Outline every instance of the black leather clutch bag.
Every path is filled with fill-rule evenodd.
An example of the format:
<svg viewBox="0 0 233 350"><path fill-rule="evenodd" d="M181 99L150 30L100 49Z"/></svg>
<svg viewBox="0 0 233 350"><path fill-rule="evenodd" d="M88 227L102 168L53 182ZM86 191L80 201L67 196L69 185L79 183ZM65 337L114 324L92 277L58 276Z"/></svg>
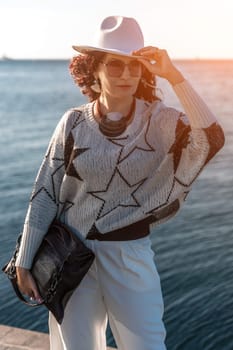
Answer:
<svg viewBox="0 0 233 350"><path fill-rule="evenodd" d="M10 261L2 269L7 275L11 282L17 295L22 301L31 306L36 306L44 304L52 313L55 317L57 321L61 324L64 316L64 309L75 288L78 286L89 269L95 257L94 253L65 225L59 221L55 220L50 227L41 244L33 261L31 272L37 284L40 294L43 299L43 304L33 304L28 302L21 293L17 285L15 262L19 251L21 236L19 237L14 254Z"/></svg>

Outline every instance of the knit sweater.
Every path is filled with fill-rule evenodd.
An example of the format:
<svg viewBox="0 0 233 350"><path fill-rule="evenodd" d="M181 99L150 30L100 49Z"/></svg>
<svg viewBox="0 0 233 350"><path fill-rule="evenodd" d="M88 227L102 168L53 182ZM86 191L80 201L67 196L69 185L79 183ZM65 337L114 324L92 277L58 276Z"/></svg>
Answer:
<svg viewBox="0 0 233 350"><path fill-rule="evenodd" d="M224 136L222 130L214 116L203 101L186 80L172 87L184 108L185 114L165 105L160 101L154 102L152 106L147 102L137 99L134 118L125 131L120 136L112 138L103 136L93 115L93 102L67 111L58 124L52 137L46 154L36 179L24 225L22 241L16 265L27 268L31 267L34 256L53 219L57 217L68 224L73 231L85 238L89 232L99 232L103 234L126 226L148 217L151 229L170 218L179 210L191 188L194 181L208 162L224 144Z"/></svg>

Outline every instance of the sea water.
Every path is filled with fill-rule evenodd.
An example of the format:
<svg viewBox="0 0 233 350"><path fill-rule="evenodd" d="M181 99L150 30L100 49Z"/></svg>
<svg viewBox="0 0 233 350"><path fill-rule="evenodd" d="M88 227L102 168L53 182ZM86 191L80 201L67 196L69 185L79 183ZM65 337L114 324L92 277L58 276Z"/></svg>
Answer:
<svg viewBox="0 0 233 350"><path fill-rule="evenodd" d="M233 350L233 165L233 61L212 61L190 60L174 62L204 99L217 117L224 129L226 137L225 146L203 171L195 183L181 212L172 220L153 231L151 236L155 253L155 260L160 274L165 306L164 320L167 331L166 343L169 350ZM67 109L84 103L85 99L75 86L68 72L68 61L13 61L0 61L0 263L1 267L8 260L14 248L16 238L22 227L35 176L47 147L49 139L58 121ZM8 325L47 332L47 312L44 307L32 309L22 304L15 296L9 282L4 275L0 273L0 324ZM162 91L158 92L166 104L181 109L179 102L169 84L164 79L158 79L158 86ZM108 344L114 344L111 335L108 330Z"/></svg>

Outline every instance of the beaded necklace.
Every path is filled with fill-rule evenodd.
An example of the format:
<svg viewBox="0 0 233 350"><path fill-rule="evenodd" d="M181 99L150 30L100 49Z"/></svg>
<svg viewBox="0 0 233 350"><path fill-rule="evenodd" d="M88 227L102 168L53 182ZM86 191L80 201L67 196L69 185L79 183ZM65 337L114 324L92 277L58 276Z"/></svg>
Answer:
<svg viewBox="0 0 233 350"><path fill-rule="evenodd" d="M96 109L98 116L99 120L100 118L99 124L99 128L102 133L106 136L110 137L114 137L118 136L124 132L132 117L135 109L136 101L134 98L129 112L126 116L122 116L122 114L118 112L112 112L105 114L107 115L102 115L100 107L100 103L99 99L97 99L96 104Z"/></svg>

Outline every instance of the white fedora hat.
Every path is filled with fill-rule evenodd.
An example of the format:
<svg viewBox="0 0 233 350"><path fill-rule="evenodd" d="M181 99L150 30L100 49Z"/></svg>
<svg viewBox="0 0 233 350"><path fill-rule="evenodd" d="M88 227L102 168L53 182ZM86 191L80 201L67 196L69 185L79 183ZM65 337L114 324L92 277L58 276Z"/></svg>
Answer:
<svg viewBox="0 0 233 350"><path fill-rule="evenodd" d="M115 54L132 57L132 52L141 48L144 47L144 40L142 32L139 25L135 19L121 16L111 16L106 18L105 18L101 24L99 32L97 35L97 38L95 46L77 45L72 46L74 50L84 54L92 52L97 51ZM135 54L134 57L138 57Z"/></svg>

